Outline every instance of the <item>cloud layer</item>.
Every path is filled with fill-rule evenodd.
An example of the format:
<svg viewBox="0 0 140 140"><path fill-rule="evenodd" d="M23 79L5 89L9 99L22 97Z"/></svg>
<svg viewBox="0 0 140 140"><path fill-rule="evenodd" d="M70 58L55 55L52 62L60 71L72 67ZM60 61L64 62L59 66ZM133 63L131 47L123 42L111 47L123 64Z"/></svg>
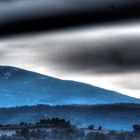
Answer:
<svg viewBox="0 0 140 140"><path fill-rule="evenodd" d="M0 34L1 36L20 33L27 32L47 30L52 30L62 28L77 26L91 24L96 24L98 23L102 24L106 22L112 22L127 19L125 20L132 19L138 19L140 15L140 1L138 0L103 0L68 0L6 0L4 1L0 1Z"/></svg>
<svg viewBox="0 0 140 140"><path fill-rule="evenodd" d="M66 69L73 70L81 71L86 70L96 72L106 73L107 72L116 72L131 71L135 71L140 70L140 48L139 46L140 42L138 38L128 38L123 40L119 39L112 40L111 37L107 42L105 41L99 42L101 41L100 39L98 43L88 44L88 42L79 44L80 45L76 47L72 47L68 49L66 48L68 47L63 48L62 52L59 52L57 56L53 56L52 60L56 65L59 64L63 65Z"/></svg>

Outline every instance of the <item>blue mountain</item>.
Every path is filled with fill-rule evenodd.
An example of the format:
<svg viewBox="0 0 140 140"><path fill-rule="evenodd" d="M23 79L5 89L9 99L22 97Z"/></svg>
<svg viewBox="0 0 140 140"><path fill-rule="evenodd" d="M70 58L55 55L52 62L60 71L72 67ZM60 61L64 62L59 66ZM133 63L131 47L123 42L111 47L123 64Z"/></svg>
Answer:
<svg viewBox="0 0 140 140"><path fill-rule="evenodd" d="M80 104L78 105L85 104L91 105L104 104L125 103L140 103L140 100L112 91L104 89L87 84L82 83L73 81L62 80L55 78L36 73L21 69L13 67L5 66L0 66L0 107L10 107L28 105L46 104L53 105L61 105Z"/></svg>

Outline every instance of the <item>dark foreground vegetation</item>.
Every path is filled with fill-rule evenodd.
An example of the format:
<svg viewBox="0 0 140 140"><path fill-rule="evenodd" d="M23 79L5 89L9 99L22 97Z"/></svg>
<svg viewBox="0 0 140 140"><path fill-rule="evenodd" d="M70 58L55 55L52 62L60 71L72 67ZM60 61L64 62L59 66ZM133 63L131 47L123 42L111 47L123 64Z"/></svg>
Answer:
<svg viewBox="0 0 140 140"><path fill-rule="evenodd" d="M95 126L102 125L102 127L107 129L114 130L122 130L131 131L134 124L140 124L140 105L138 104L109 104L107 105L59 105L55 106L43 105L29 106L25 106L9 108L0 108L0 124L18 124L23 121L26 122L35 124L33 123L39 122L40 119L45 118L51 118L55 117L60 118L64 118L67 120L71 121L71 123L79 127L82 127L80 126L86 127L90 124L94 124Z"/></svg>
<svg viewBox="0 0 140 140"><path fill-rule="evenodd" d="M137 124L132 126L133 127L133 131L132 132L120 131L115 131L103 130L101 126L97 128L93 127L95 126L90 124L88 128L77 128L68 121L64 120L66 119L53 118L51 119L43 119L38 122L39 123L34 124L21 122L19 125L0 125L0 140L140 140L140 125Z"/></svg>

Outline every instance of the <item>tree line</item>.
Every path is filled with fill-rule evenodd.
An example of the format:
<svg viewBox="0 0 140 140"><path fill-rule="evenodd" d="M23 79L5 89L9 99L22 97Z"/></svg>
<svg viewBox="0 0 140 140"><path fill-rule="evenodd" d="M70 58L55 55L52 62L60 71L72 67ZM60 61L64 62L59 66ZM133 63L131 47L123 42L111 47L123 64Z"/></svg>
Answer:
<svg viewBox="0 0 140 140"><path fill-rule="evenodd" d="M101 133L104 131L102 127L100 125L98 128L99 132L94 131L95 129L94 125L89 125L87 129L90 130L89 133L86 134L84 130L85 129L77 128L76 126L72 125L70 121L66 121L65 119L53 118L51 119L42 119L38 122L34 124L22 122L18 125L20 129L17 129L15 134L14 134L10 136L6 135L0 136L0 140L140 140L140 125L138 124L133 125L133 131L129 132L121 131L122 132L114 131L110 131L107 133ZM7 127L13 128L12 127L12 125L1 125L0 128L8 126ZM47 128L46 130L40 128Z"/></svg>

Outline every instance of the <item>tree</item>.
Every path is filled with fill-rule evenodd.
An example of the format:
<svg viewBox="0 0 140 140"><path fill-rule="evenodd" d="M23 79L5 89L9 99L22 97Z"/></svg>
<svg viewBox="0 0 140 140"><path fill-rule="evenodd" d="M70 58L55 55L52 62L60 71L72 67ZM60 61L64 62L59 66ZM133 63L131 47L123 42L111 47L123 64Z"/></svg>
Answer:
<svg viewBox="0 0 140 140"><path fill-rule="evenodd" d="M136 124L132 126L134 127L133 128L134 132L139 133L140 133L140 125Z"/></svg>
<svg viewBox="0 0 140 140"><path fill-rule="evenodd" d="M101 131L102 130L102 126L98 126L100 127L97 129Z"/></svg>
<svg viewBox="0 0 140 140"><path fill-rule="evenodd" d="M24 122L22 122L21 121L20 126L27 126L28 124Z"/></svg>
<svg viewBox="0 0 140 140"><path fill-rule="evenodd" d="M88 129L93 130L94 129L94 125L90 125L89 124Z"/></svg>
<svg viewBox="0 0 140 140"><path fill-rule="evenodd" d="M22 136L27 139L28 139L29 133L29 129L26 127L25 127L21 129L20 134Z"/></svg>

